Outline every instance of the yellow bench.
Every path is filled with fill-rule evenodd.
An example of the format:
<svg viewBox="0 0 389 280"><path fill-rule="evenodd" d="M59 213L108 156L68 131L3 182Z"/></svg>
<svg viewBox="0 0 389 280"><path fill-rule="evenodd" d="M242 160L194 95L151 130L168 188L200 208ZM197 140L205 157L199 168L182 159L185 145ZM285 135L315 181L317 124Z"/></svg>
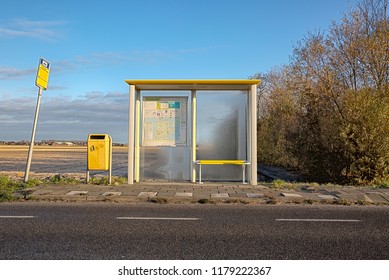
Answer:
<svg viewBox="0 0 389 280"><path fill-rule="evenodd" d="M241 165L242 167L242 174L243 180L242 178L242 183L245 184L245 166L251 163L245 160L196 160L195 162L198 166L199 164L199 184L202 184L201 178L202 172L202 165Z"/></svg>

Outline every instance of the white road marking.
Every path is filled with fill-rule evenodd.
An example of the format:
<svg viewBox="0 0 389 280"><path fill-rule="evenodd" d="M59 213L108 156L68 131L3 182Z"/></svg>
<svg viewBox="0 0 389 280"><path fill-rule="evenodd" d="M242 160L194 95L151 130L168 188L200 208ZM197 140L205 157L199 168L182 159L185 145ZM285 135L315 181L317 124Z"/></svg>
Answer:
<svg viewBox="0 0 389 280"><path fill-rule="evenodd" d="M26 219L35 218L35 216L0 216L0 218L5 219Z"/></svg>
<svg viewBox="0 0 389 280"><path fill-rule="evenodd" d="M361 222L361 220L351 219L275 219L276 221L285 222Z"/></svg>
<svg viewBox="0 0 389 280"><path fill-rule="evenodd" d="M198 218L188 218L170 217L118 217L115 219L122 220L169 220L186 221L190 221L201 220Z"/></svg>

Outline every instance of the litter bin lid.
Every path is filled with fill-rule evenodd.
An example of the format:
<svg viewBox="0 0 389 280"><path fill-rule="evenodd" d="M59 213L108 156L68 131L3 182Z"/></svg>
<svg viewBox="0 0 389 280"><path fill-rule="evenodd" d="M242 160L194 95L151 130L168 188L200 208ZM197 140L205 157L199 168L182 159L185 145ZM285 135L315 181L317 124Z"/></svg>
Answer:
<svg viewBox="0 0 389 280"><path fill-rule="evenodd" d="M102 140L106 138L107 135L105 134L91 134L90 136L89 134L89 139L98 139Z"/></svg>

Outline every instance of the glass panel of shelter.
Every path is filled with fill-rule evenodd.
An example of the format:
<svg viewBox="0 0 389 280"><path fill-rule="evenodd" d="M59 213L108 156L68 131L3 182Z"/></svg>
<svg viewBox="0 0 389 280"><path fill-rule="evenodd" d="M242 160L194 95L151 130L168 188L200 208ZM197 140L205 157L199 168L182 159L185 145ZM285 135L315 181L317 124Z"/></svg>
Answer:
<svg viewBox="0 0 389 280"><path fill-rule="evenodd" d="M191 115L191 91L141 91L141 119L140 176L140 180L165 180L190 181L191 163L191 148L192 142ZM248 95L247 91L205 91L197 90L197 118L196 122L197 138L197 159L247 159L247 109ZM143 103L145 98L158 97L163 98L170 97L179 99L183 97L187 98L186 131L186 142L182 145L151 145L145 145L144 132L145 125ZM202 169L202 180L219 181L242 181L242 170L240 165L208 165Z"/></svg>

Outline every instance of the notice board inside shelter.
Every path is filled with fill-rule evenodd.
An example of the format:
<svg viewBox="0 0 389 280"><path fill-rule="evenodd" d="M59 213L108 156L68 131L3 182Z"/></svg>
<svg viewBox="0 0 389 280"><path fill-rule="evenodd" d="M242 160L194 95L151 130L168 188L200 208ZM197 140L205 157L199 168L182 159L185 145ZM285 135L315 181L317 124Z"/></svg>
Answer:
<svg viewBox="0 0 389 280"><path fill-rule="evenodd" d="M142 146L187 146L187 131L188 123L187 125L188 111L188 97L143 97L142 114Z"/></svg>

